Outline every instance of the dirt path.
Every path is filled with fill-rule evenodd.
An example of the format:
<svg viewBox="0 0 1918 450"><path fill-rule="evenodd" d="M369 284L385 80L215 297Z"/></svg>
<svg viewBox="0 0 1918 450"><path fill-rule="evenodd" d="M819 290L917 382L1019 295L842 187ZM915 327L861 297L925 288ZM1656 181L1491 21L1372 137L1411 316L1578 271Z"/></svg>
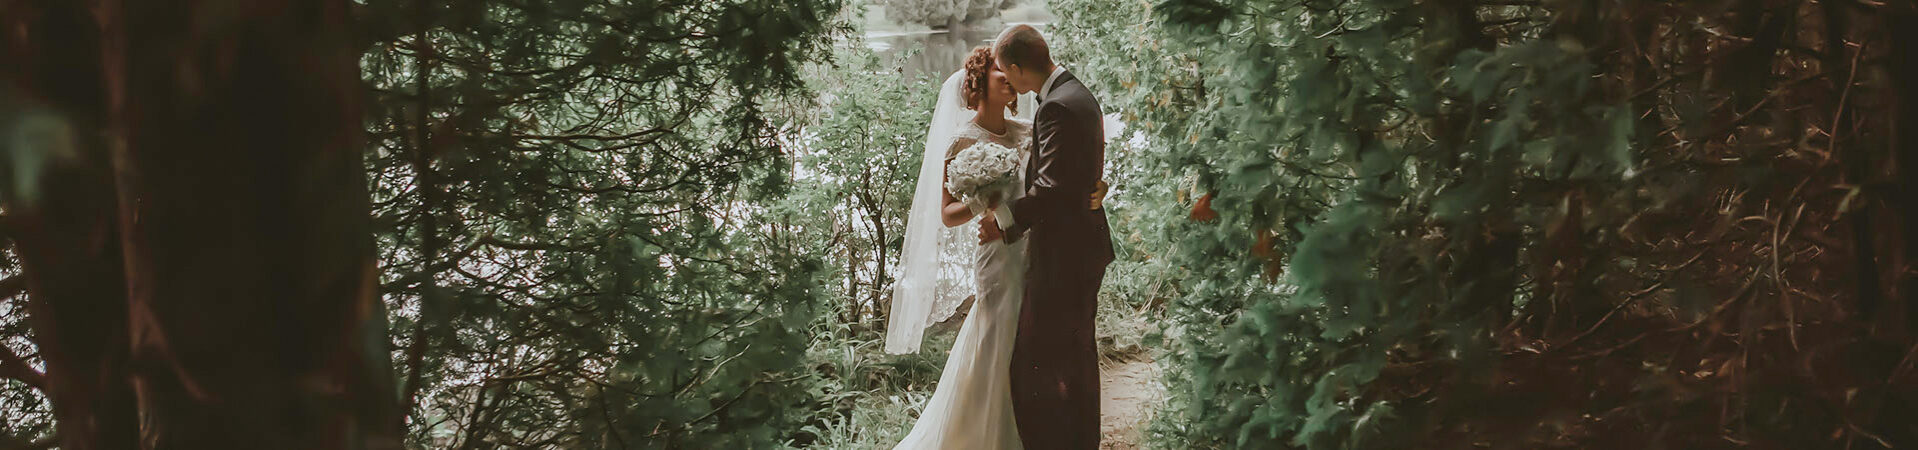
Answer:
<svg viewBox="0 0 1918 450"><path fill-rule="evenodd" d="M1151 360L1142 358L1138 360L1104 364L1101 371L1102 449L1138 449L1143 447L1145 428L1166 397L1157 367Z"/></svg>

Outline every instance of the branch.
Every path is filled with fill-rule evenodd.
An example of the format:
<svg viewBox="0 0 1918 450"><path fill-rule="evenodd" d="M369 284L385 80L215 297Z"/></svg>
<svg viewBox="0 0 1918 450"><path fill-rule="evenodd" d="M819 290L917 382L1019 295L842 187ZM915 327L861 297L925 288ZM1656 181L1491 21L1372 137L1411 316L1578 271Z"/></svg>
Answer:
<svg viewBox="0 0 1918 450"><path fill-rule="evenodd" d="M612 141L621 140L629 140L656 134L665 134L675 132L669 128L654 128L622 135L569 134L560 135L517 134L510 136L517 139L556 141L579 140Z"/></svg>
<svg viewBox="0 0 1918 450"><path fill-rule="evenodd" d="M476 245L483 245L491 247L514 250L531 251L564 251L571 252L592 250L594 246L588 245L576 245L552 244L537 242L514 242L497 238L489 234L476 241Z"/></svg>
<svg viewBox="0 0 1918 450"><path fill-rule="evenodd" d="M25 289L25 280L23 275L13 275L0 280L0 298L10 298L24 293Z"/></svg>
<svg viewBox="0 0 1918 450"><path fill-rule="evenodd" d="M1582 339L1592 334L1616 314L1639 299L1646 297L1650 294L1659 290L1676 276L1680 272L1701 258L1706 252L1700 252L1686 261L1671 269L1666 271L1652 284L1642 289L1631 293L1586 330L1557 346L1561 348L1568 348Z"/></svg>
<svg viewBox="0 0 1918 450"><path fill-rule="evenodd" d="M681 425L683 426L690 426L714 417L750 393L755 387L768 382L788 382L796 380L801 377L795 377L790 379L780 380L756 380L741 390L737 395L698 418ZM663 430L659 429L655 429L651 436L656 437L660 436Z"/></svg>
<svg viewBox="0 0 1918 450"><path fill-rule="evenodd" d="M420 270L387 284L383 288L388 292L399 290L416 283L423 282L440 273L450 269L463 261L493 236L489 233L470 243L453 253L450 257L444 258L433 264L427 264Z"/></svg>
<svg viewBox="0 0 1918 450"><path fill-rule="evenodd" d="M0 377L17 380L42 391L46 391L46 377L44 373L35 369L9 347L0 344Z"/></svg>
<svg viewBox="0 0 1918 450"><path fill-rule="evenodd" d="M57 431L41 439L35 440L28 440L23 437L11 437L0 435L0 447L11 449L24 450L41 450L53 448L59 443L59 434Z"/></svg>
<svg viewBox="0 0 1918 450"><path fill-rule="evenodd" d="M354 50L364 50L375 45L394 42L403 37L417 34L431 27L439 15L435 10L429 20L416 21L389 20L382 13L359 3L350 3L348 13L356 31Z"/></svg>

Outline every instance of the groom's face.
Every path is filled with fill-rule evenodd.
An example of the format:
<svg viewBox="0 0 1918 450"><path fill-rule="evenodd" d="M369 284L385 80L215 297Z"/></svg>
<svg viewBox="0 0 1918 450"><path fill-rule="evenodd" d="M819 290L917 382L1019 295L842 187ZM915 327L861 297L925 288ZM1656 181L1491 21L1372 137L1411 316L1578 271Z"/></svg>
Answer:
<svg viewBox="0 0 1918 450"><path fill-rule="evenodd" d="M1037 85L1043 81L1033 80L1031 74L1026 68L1010 64L1002 58L995 54L999 66L1004 71L1007 81L1011 86L1016 94L1021 94L1035 92L1037 91Z"/></svg>

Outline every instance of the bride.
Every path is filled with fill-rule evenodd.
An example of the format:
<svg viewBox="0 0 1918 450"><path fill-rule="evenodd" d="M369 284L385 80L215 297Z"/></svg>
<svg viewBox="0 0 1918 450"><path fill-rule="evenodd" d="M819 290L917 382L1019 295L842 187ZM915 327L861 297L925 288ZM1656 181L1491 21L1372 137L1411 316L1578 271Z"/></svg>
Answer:
<svg viewBox="0 0 1918 450"><path fill-rule="evenodd" d="M935 391L908 436L894 449L1022 449L1013 415L1008 366L1021 306L1025 257L1025 241L1009 245L1002 241L978 244L974 227L964 227L982 213L989 213L989 206L962 203L943 187L945 163L958 152L984 140L1020 151L1020 160L1025 162L1031 137L1031 122L1006 116L1009 108L1016 114L1018 98L995 63L990 50L983 46L971 50L963 68L945 81L934 112L913 205L909 213L899 283L895 286L893 307L888 326L886 350L894 354L916 352L927 324L947 319L965 297L976 292L974 304L959 331Z"/></svg>

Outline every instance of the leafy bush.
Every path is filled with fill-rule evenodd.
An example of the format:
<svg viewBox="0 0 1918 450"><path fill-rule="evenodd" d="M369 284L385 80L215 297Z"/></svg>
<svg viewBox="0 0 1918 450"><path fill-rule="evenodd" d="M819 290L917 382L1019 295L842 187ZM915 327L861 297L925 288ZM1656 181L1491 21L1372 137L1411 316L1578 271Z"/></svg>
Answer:
<svg viewBox="0 0 1918 450"><path fill-rule="evenodd" d="M593 2L370 2L360 27L388 39L370 47L361 62L374 96L369 134L384 286L398 340L395 354L412 408L412 444L431 447L474 445L571 447L764 448L776 446L803 423L814 390L802 349L828 295L827 265L795 216L774 207L791 188L792 142L779 125L789 120L778 105L810 98L799 68L826 58L832 37L845 32L838 1L777 2L713 1L668 4Z"/></svg>
<svg viewBox="0 0 1918 450"><path fill-rule="evenodd" d="M1843 8L1768 9L1759 2L1727 2L1719 6L1615 2L1361 2L1168 0L1160 3L1067 1L1055 5L1062 58L1150 138L1146 180L1178 194L1129 198L1149 205L1170 266L1185 273L1171 307L1173 405L1158 428L1164 445L1238 448L1619 447L1720 448L1748 443L1797 448L1918 442L1906 426L1918 398L1908 360L1912 320L1883 312L1886 279L1907 287L1914 277L1878 256L1875 240L1901 241L1900 224L1913 223L1908 201L1851 185L1899 180L1875 161L1900 160L1879 146L1890 122L1868 119L1891 105L1857 100L1903 91L1896 81L1869 74L1903 69L1873 58L1912 50L1891 35L1912 11L1870 17ZM1833 117L1849 125L1833 137Z"/></svg>

